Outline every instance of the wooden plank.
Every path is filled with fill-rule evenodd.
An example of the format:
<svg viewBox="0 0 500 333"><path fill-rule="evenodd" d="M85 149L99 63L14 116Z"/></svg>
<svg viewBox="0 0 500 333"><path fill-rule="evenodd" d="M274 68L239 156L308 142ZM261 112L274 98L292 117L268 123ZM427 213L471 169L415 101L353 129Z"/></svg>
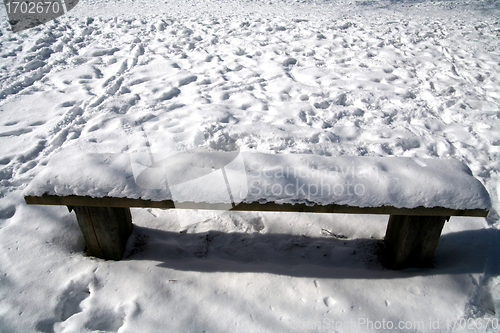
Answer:
<svg viewBox="0 0 500 333"><path fill-rule="evenodd" d="M357 214L390 215L403 215L426 216L467 216L486 217L489 212L481 209L467 210L457 210L439 207L429 208L424 207L408 208L399 208L387 206L375 207L359 207L343 205L315 205L311 206L304 204L279 204L270 202L271 203L241 203L231 210L242 211L267 211L290 212L330 213Z"/></svg>
<svg viewBox="0 0 500 333"><path fill-rule="evenodd" d="M388 257L388 266L393 269L400 269L414 267L429 267L439 240L445 222L450 217L442 216L413 216L391 215L389 221L386 233L385 240Z"/></svg>
<svg viewBox="0 0 500 333"><path fill-rule="evenodd" d="M251 203L240 203L230 210L239 211L259 211L292 212L327 213L360 214L393 215L432 216L467 216L486 217L489 211L482 209L474 209L460 210L438 207L428 208L424 207L408 208L399 208L387 206L375 207L358 207L332 204L328 205L321 205L315 204L309 205L303 204L280 204L272 202L264 203L255 202ZM66 196L62 197L50 195L44 195L39 197L33 196L25 196L26 204L57 205L99 207L136 207L169 209L174 208L205 209L218 209L215 205L204 203L185 203L180 207L176 207L175 203L171 200L157 201L138 199L107 197L99 198L94 198L86 196Z"/></svg>
<svg viewBox="0 0 500 333"><path fill-rule="evenodd" d="M175 208L174 202L170 200L160 201L156 201L137 199L109 197L95 198L88 196L78 196L74 195L66 196L44 195L40 196L25 196L25 201L27 204L42 205L57 205L76 206L99 207L132 207L155 208L165 208L163 209Z"/></svg>
<svg viewBox="0 0 500 333"><path fill-rule="evenodd" d="M130 236L133 227L129 208L94 207L76 206L68 207L74 210L76 214L78 222L86 243L88 251L92 256L110 260L119 260L122 258L129 235Z"/></svg>

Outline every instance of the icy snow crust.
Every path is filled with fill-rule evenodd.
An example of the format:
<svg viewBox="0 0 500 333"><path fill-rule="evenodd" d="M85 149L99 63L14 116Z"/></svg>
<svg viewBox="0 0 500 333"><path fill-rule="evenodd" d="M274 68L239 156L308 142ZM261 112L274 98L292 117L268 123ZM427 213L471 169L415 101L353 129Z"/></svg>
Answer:
<svg viewBox="0 0 500 333"><path fill-rule="evenodd" d="M131 332L259 332L384 332L366 324L379 325L384 321L407 326L406 332L496 332L500 301L499 255L500 133L500 1L424 1L192 0L82 0L67 16L16 35L9 30L4 9L0 11L0 332ZM188 150L207 146L215 150L239 147L242 152L263 153L280 159L296 153L322 157L355 156L373 158L453 159L466 164L491 195L492 208L487 219L452 217L444 227L431 269L391 271L382 268L378 255L387 228L387 215L367 215L244 212L204 210L131 209L134 230L122 261L112 262L84 256L84 243L75 215L65 207L25 205L22 192L58 154L124 154L134 161L132 172L141 174L151 166L147 159L150 148L156 162ZM145 188L155 178L153 169L139 178ZM185 187L172 181L173 195L181 195ZM223 177L219 169L209 180L218 185ZM74 179L84 168L75 168ZM410 325L423 322L419 329Z"/></svg>
<svg viewBox="0 0 500 333"><path fill-rule="evenodd" d="M451 159L430 159L395 157L388 158L339 156L330 157L301 154L269 154L250 152L211 152L201 153L181 153L167 157L163 161L157 156L155 165L148 154L60 154L52 158L48 165L38 174L26 189L24 194L38 196L45 194L62 196L75 195L81 196L131 198L157 201L172 200L179 203L188 202L215 204L230 204L232 199L235 203L270 202L282 203L333 204L361 207L393 206L397 208L440 207L455 209L490 209L490 201L488 193L481 183L473 177L470 169L461 162Z"/></svg>

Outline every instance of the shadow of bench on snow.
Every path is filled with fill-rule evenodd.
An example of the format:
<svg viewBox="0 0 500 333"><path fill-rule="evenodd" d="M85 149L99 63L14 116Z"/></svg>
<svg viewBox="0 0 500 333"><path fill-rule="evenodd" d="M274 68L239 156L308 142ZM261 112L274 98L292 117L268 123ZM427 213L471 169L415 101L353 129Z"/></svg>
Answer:
<svg viewBox="0 0 500 333"><path fill-rule="evenodd" d="M158 266L183 271L207 272L265 273L300 277L323 278L380 279L447 274L483 273L487 264L491 266L489 274L499 275L499 265L488 263L490 253L499 247L500 231L489 229L471 230L442 234L433 262L433 267L424 269L410 269L395 271L384 268L383 264L384 250L384 242L380 239L343 239L332 237L316 237L296 236L288 234L228 233L213 231L202 233L180 233L135 226L127 247L123 260L144 260L159 261Z"/></svg>

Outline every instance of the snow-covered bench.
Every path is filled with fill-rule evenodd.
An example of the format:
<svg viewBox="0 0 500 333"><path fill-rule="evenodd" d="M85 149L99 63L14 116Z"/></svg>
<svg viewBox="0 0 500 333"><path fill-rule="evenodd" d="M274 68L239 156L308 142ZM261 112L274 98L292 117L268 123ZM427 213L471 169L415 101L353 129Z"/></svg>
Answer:
<svg viewBox="0 0 500 333"><path fill-rule="evenodd" d="M487 216L490 206L490 199L487 191L463 163L452 159L429 159L394 157L332 157L301 154L268 154L252 152L213 152L199 148L179 154L164 157L148 153L126 154L110 154L60 155L51 159L43 171L37 174L25 190L26 204L65 205L75 212L89 252L94 256L106 259L120 260L132 229L130 207L174 208L327 213L372 214L390 215L385 238L391 266L397 268L425 266L430 264L445 222L452 216Z"/></svg>

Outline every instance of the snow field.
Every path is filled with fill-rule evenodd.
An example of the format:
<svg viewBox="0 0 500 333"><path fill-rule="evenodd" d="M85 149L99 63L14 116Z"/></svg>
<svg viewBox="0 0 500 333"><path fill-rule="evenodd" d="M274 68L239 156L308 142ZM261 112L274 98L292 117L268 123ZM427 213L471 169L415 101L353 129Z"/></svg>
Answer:
<svg viewBox="0 0 500 333"><path fill-rule="evenodd" d="M68 16L18 34L10 33L6 20L2 20L0 32L0 328L14 332L252 332L331 331L333 321L384 320L414 322L440 319L440 331L449 332L445 320L498 319L500 284L498 278L498 222L500 122L499 47L499 23L496 7L485 2L355 3L267 2L187 2L175 8L175 3L94 1L80 4ZM220 148L236 145L247 151L312 154L330 156L391 156L455 158L467 164L489 191L495 210L488 218L453 218L445 226L432 270L386 271L377 260L377 250L383 238L388 217L270 213L226 213L132 209L135 227L124 261L110 262L86 257L76 219L65 207L26 206L20 193L57 152L129 153L146 151L147 143L153 152L171 154L202 145ZM355 331L374 332L378 330L362 327ZM436 332L427 325L423 332Z"/></svg>

